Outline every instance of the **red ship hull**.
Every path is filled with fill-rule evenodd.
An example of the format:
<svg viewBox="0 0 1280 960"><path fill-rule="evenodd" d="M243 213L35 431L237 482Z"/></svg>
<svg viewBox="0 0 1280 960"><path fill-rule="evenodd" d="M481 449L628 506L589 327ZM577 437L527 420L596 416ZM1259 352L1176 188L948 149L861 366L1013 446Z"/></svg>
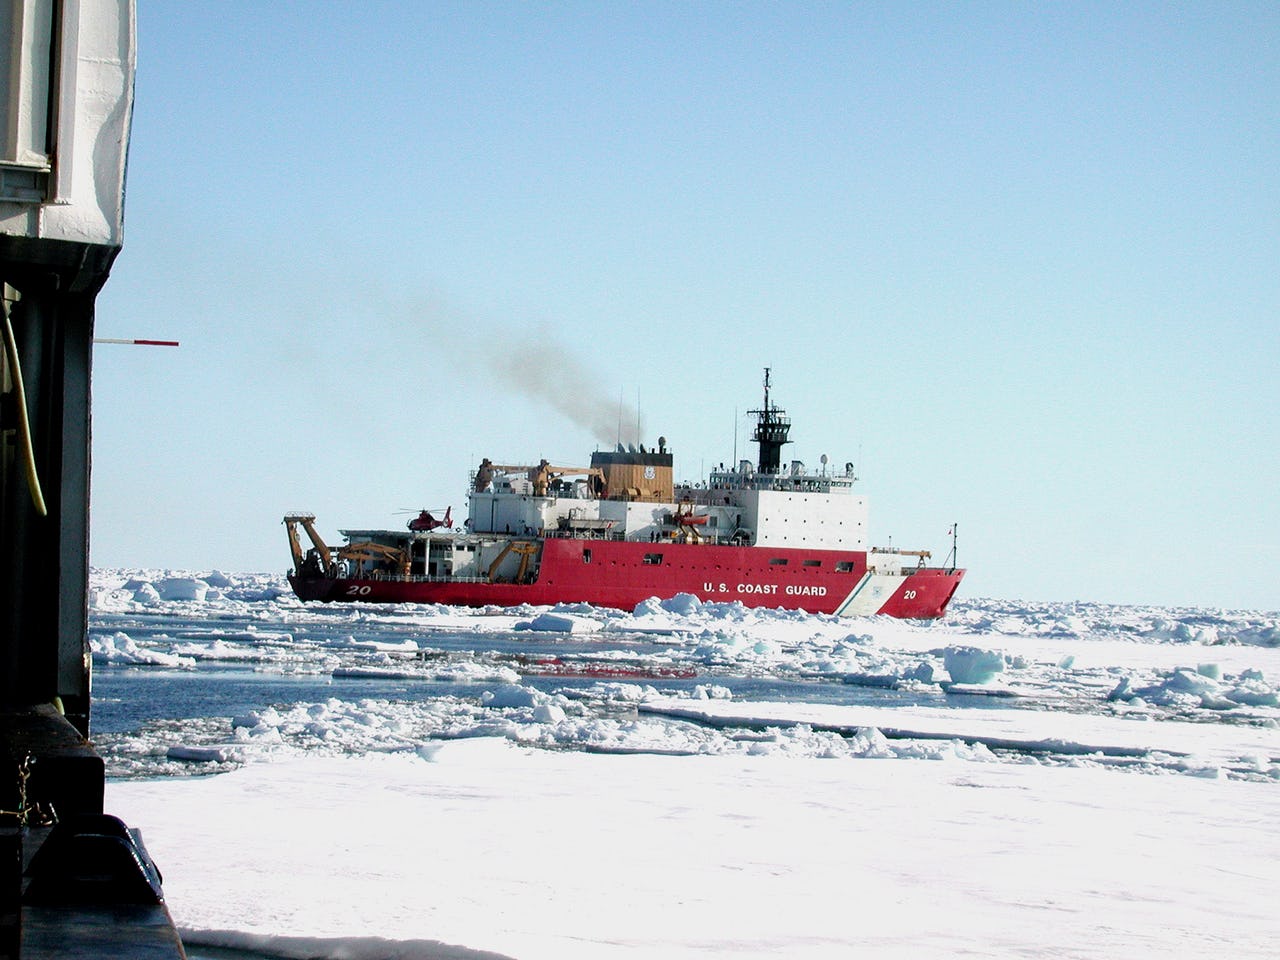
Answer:
<svg viewBox="0 0 1280 960"><path fill-rule="evenodd" d="M295 592L302 600L397 603L430 603L476 607L584 603L629 611L650 597L664 599L683 593L714 602L739 601L749 607L784 608L824 614L865 615L882 614L903 618L935 618L943 615L965 572L961 569L915 568L887 577L868 570L866 552L781 549L765 547L549 538L541 542L541 556L537 578L527 583L491 582L483 579L289 576Z"/></svg>

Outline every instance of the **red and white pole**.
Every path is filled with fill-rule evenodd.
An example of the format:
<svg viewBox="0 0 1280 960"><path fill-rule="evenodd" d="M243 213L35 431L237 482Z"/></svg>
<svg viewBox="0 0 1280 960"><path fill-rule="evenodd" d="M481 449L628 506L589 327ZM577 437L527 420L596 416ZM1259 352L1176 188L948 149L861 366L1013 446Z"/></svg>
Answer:
<svg viewBox="0 0 1280 960"><path fill-rule="evenodd" d="M143 339L94 338L93 343L139 345L162 346L169 346L176 347L180 345L179 341L174 341Z"/></svg>

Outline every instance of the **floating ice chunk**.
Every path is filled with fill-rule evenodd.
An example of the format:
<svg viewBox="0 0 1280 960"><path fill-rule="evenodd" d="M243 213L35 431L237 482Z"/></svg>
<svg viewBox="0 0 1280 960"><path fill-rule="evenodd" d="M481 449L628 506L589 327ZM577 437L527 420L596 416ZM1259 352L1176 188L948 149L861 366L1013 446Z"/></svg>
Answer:
<svg viewBox="0 0 1280 960"><path fill-rule="evenodd" d="M720 685L708 684L698 684L692 692L693 699L707 700L712 699L719 699L728 700L733 698L733 692L728 688Z"/></svg>
<svg viewBox="0 0 1280 960"><path fill-rule="evenodd" d="M1148 702L1162 706L1189 709L1200 707L1213 710L1229 710L1239 705L1223 696L1222 686L1217 680L1184 667L1174 671L1159 684L1129 691L1129 696L1141 697ZM1117 695L1114 690L1110 699L1128 699Z"/></svg>
<svg viewBox="0 0 1280 960"><path fill-rule="evenodd" d="M597 631L600 627L598 622L583 617L556 613L543 613L528 621L521 621L515 625L515 629L540 632L567 633L580 633Z"/></svg>
<svg viewBox="0 0 1280 960"><path fill-rule="evenodd" d="M531 707L536 705L539 695L535 690L522 686L509 684L490 691L485 691L480 698L481 704L486 707L493 708L510 708Z"/></svg>
<svg viewBox="0 0 1280 960"><path fill-rule="evenodd" d="M126 633L118 632L109 637L90 637L90 647L93 658L96 662L103 663L156 666L169 668L182 667L193 667L195 662L191 658L141 647Z"/></svg>
<svg viewBox="0 0 1280 960"><path fill-rule="evenodd" d="M864 646L874 644L874 639L872 635L868 634L849 634L840 641L841 645Z"/></svg>
<svg viewBox="0 0 1280 960"><path fill-rule="evenodd" d="M218 638L210 643L190 643L174 645L173 652L198 660L240 662L258 662L273 660L278 655L271 651L228 643Z"/></svg>
<svg viewBox="0 0 1280 960"><path fill-rule="evenodd" d="M209 591L209 584L203 580L186 577L174 577L161 580L154 586L161 599L167 601L181 601L204 602Z"/></svg>
<svg viewBox="0 0 1280 960"><path fill-rule="evenodd" d="M1256 629L1243 630L1237 635L1238 642L1271 647L1280 646L1280 625L1270 625Z"/></svg>
<svg viewBox="0 0 1280 960"><path fill-rule="evenodd" d="M997 758L984 743L969 744L959 739L945 740L904 740L884 743L887 753L881 755L901 758L952 761L996 762Z"/></svg>
<svg viewBox="0 0 1280 960"><path fill-rule="evenodd" d="M633 615L637 617L650 617L661 614L665 612L659 599L655 597L651 597L641 602L634 608Z"/></svg>
<svg viewBox="0 0 1280 960"><path fill-rule="evenodd" d="M502 665L471 662L461 662L434 667L425 674L435 680L465 683L500 682L514 685L520 683L520 674L512 668Z"/></svg>
<svg viewBox="0 0 1280 960"><path fill-rule="evenodd" d="M548 703L538 704L533 711L533 718L536 722L547 723L557 723L566 720L566 713L562 708L554 704Z"/></svg>
<svg viewBox="0 0 1280 960"><path fill-rule="evenodd" d="M1225 711L1237 708L1240 705L1222 695L1205 693L1201 695L1201 705L1204 709Z"/></svg>
<svg viewBox="0 0 1280 960"><path fill-rule="evenodd" d="M673 614L684 616L694 615L701 611L703 604L696 596L686 593L680 593L668 599L661 601L659 605L661 609Z"/></svg>
<svg viewBox="0 0 1280 960"><path fill-rule="evenodd" d="M1221 669L1219 665L1215 663L1197 664L1196 672L1202 676L1207 677L1213 680L1217 681L1221 680Z"/></svg>
<svg viewBox="0 0 1280 960"><path fill-rule="evenodd" d="M991 682L1005 667L1005 657L1000 653L973 647L951 646L944 649L944 665L954 682L961 684L982 684Z"/></svg>
<svg viewBox="0 0 1280 960"><path fill-rule="evenodd" d="M160 595L152 584L148 582L138 584L134 589L133 598L134 602L145 605L150 605L160 601Z"/></svg>
<svg viewBox="0 0 1280 960"><path fill-rule="evenodd" d="M895 755L892 747L879 728L873 727L859 727L850 742L851 752L855 755L870 758L889 758Z"/></svg>
<svg viewBox="0 0 1280 960"><path fill-rule="evenodd" d="M657 698L661 695L657 689L651 685L620 682L599 682L585 688L558 691L560 694L580 698L592 698L630 703L637 703Z"/></svg>
<svg viewBox="0 0 1280 960"><path fill-rule="evenodd" d="M1178 692L1192 693L1202 695L1216 695L1219 689L1218 681L1209 676L1194 672L1187 668L1177 668L1163 684L1167 689Z"/></svg>
<svg viewBox="0 0 1280 960"><path fill-rule="evenodd" d="M936 684L938 680L934 666L930 663L922 661L905 674L903 679L917 682L925 684Z"/></svg>
<svg viewBox="0 0 1280 960"><path fill-rule="evenodd" d="M422 649L415 640L407 638L396 640L381 641L373 640L357 640L351 638L343 642L357 648L385 652L416 654Z"/></svg>
<svg viewBox="0 0 1280 960"><path fill-rule="evenodd" d="M233 731L238 739L242 740L249 737L262 738L278 737L280 728L284 721L280 713L273 707L268 707L262 710L233 718L231 723Z"/></svg>
<svg viewBox="0 0 1280 960"><path fill-rule="evenodd" d="M1073 655L1067 655L1060 659L1057 665L1061 669L1070 669L1073 667L1075 659Z"/></svg>
<svg viewBox="0 0 1280 960"><path fill-rule="evenodd" d="M1242 679L1239 683L1231 689L1223 692L1223 697L1235 704L1250 706L1268 706L1273 707L1280 706L1280 692L1272 688L1262 681L1253 679Z"/></svg>
<svg viewBox="0 0 1280 960"><path fill-rule="evenodd" d="M1128 677L1123 677L1106 697L1109 702L1113 702L1133 699L1134 695L1131 689L1131 679Z"/></svg>
<svg viewBox="0 0 1280 960"><path fill-rule="evenodd" d="M747 609L742 602L737 600L726 603L706 603L703 608L703 614L713 619L724 620L742 620L747 613Z"/></svg>

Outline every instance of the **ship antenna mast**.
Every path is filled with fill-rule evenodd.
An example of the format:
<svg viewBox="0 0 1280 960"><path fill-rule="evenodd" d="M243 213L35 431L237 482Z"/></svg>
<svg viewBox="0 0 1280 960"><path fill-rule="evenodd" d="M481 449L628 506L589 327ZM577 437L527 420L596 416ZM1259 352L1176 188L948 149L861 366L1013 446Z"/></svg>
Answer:
<svg viewBox="0 0 1280 960"><path fill-rule="evenodd" d="M737 407L735 406L734 416L733 439L733 458L731 462L732 469L736 470L738 467L737 444L738 440L738 416Z"/></svg>
<svg viewBox="0 0 1280 960"><path fill-rule="evenodd" d="M622 388L620 386L620 392L618 410L618 422L616 443L620 450L622 443L621 437L624 402L624 397Z"/></svg>
<svg viewBox="0 0 1280 960"><path fill-rule="evenodd" d="M950 569L953 573L958 565L957 539L958 537L958 523L953 523L950 532L952 540L952 544L950 552L947 559L942 566L947 567L947 561L950 561Z"/></svg>
<svg viewBox="0 0 1280 960"><path fill-rule="evenodd" d="M790 420L784 415L785 411L772 406L769 399L770 381L770 368L766 366L764 382L764 404L762 409L748 412L757 417L757 424L752 439L759 444L759 461L758 468L761 473L778 473L781 465L781 447L789 441Z"/></svg>

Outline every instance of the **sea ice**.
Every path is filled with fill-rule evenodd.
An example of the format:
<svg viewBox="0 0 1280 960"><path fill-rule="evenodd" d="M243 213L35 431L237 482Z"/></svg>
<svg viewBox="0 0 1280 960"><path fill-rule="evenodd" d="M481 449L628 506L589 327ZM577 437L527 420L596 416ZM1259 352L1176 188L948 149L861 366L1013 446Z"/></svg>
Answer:
<svg viewBox="0 0 1280 960"><path fill-rule="evenodd" d="M118 632L108 637L90 635L90 648L94 661L99 663L141 665L173 668L194 666L195 661L191 658L140 646L128 635L122 632Z"/></svg>
<svg viewBox="0 0 1280 960"><path fill-rule="evenodd" d="M585 617L565 614L548 612L540 614L531 620L517 623L514 629L541 632L578 634L594 632L600 629L599 622Z"/></svg>
<svg viewBox="0 0 1280 960"><path fill-rule="evenodd" d="M698 613L703 607L702 601L694 595L682 593L660 602L659 606L666 612L679 616L690 616ZM641 609L637 608L637 616Z"/></svg>
<svg viewBox="0 0 1280 960"><path fill-rule="evenodd" d="M506 708L531 707L537 704L541 695L531 688L515 684L508 684L483 692L479 700L483 706L491 708Z"/></svg>
<svg viewBox="0 0 1280 960"><path fill-rule="evenodd" d="M1271 957L1278 934L1271 898L1280 878L1275 832L1257 828L1280 817L1277 688L1264 678L1280 676L1280 614L960 600L946 620L930 623L815 616L680 599L642 603L631 613L573 607L475 610L299 604L278 575L227 575L197 604L162 597L157 585L210 573L93 572L94 661L112 679L170 690L208 673L284 691L291 671L401 670L411 681L334 681L296 701L216 701L203 718L173 711L158 725L97 739L116 775L150 778L108 783L108 808L142 829L167 878L166 899L190 943L267 946L337 959L425 955L543 958L771 956L917 958L992 955L1158 958L1218 952L1229 934L1232 957ZM696 670L697 680L638 684L519 677L523 652L548 649L562 659ZM1007 690L999 678L1015 671L1022 697L1013 704L942 697L933 685L946 669L963 689ZM516 624L546 616L592 624L583 635L515 636ZM203 659L180 677L113 666L182 664L183 651ZM881 690L838 683L853 675L885 681Z"/></svg>
<svg viewBox="0 0 1280 960"><path fill-rule="evenodd" d="M1092 960L1218 955L1227 936L1233 959L1273 957L1277 930L1272 895L1280 876L1278 835L1257 827L1280 816L1277 786L1216 779L1213 767L1196 768L1206 779L1147 777L1090 768L838 757L794 759L782 753L707 758L600 755L532 750L480 741L455 741L403 755L297 759L208 778L111 784L107 805L145 830L149 848L164 871L166 900L189 944L273 946L291 943L308 956L373 958L399 956L477 957L481 950L524 960L596 960L633 957L732 958L865 956L893 960L941 960L958 956L1063 956ZM869 733L864 748L873 755L885 745ZM392 943L367 944L371 930ZM424 950L423 940L457 946Z"/></svg>
<svg viewBox="0 0 1280 960"><path fill-rule="evenodd" d="M211 586L203 580L186 577L172 577L160 580L155 586L160 599L164 601L181 601L204 602Z"/></svg>
<svg viewBox="0 0 1280 960"><path fill-rule="evenodd" d="M1237 704L1259 707L1273 707L1280 706L1280 692L1268 685L1260 679L1241 679L1237 684L1222 694L1225 698Z"/></svg>
<svg viewBox="0 0 1280 960"><path fill-rule="evenodd" d="M557 723L566 720L566 714L564 710L556 704L550 703L541 703L534 708L533 715L533 721L541 723Z"/></svg>
<svg viewBox="0 0 1280 960"><path fill-rule="evenodd" d="M953 682L960 684L988 684L1005 669L1005 659L1002 653L966 646L948 646L944 652L944 665Z"/></svg>

